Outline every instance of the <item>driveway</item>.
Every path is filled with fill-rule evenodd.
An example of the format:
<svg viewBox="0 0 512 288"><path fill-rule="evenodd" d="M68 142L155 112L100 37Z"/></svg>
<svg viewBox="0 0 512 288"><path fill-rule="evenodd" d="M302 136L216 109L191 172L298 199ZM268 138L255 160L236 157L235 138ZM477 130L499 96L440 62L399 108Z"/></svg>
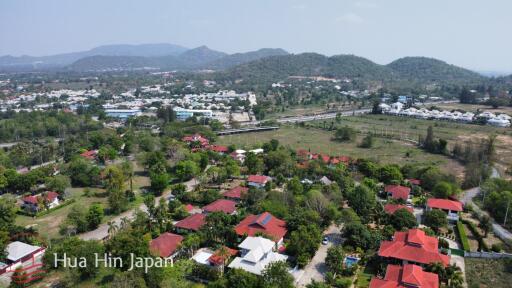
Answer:
<svg viewBox="0 0 512 288"><path fill-rule="evenodd" d="M463 277L464 281L464 287L467 287L467 285L465 271L465 266L464 257L452 254L450 260L450 264L455 264L459 267L460 267Z"/></svg>
<svg viewBox="0 0 512 288"><path fill-rule="evenodd" d="M100 225L97 229L78 235L79 238L85 240L102 240L108 237L108 231L109 227L107 223L105 223ZM135 216L136 207L128 211L124 212L110 220L113 222L119 227L121 223L123 218L127 218L131 221ZM184 183L187 188L187 192L191 191L198 185L198 181L194 178ZM165 192L160 196L155 198L155 202L158 203L161 197L166 197L171 194L171 190ZM142 204L137 208L143 211L147 211L147 208L145 204Z"/></svg>
<svg viewBox="0 0 512 288"><path fill-rule="evenodd" d="M327 245L322 244L308 265L302 270L294 273L296 287L304 287L308 284L312 282L312 280L319 281L324 281L324 276L327 271L327 268L325 264L325 259L327 255L327 251L332 245L337 244L341 244L341 228L333 224L324 232L324 236L328 236L329 240Z"/></svg>

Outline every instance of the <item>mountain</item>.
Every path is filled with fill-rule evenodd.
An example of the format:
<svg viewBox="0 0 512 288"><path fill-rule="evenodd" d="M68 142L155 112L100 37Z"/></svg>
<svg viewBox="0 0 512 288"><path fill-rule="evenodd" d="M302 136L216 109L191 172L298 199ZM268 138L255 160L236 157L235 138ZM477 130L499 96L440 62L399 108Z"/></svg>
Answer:
<svg viewBox="0 0 512 288"><path fill-rule="evenodd" d="M393 77L394 72L387 67L375 63L367 59L352 55L340 55L329 57L314 53L305 53L301 54L292 54L281 56L273 56L264 58L237 66L229 69L223 75L235 79L239 79L268 80L273 81L285 78L289 76L322 76L342 78L384 79L388 79Z"/></svg>
<svg viewBox="0 0 512 288"><path fill-rule="evenodd" d="M281 49L261 49L257 51L229 55L223 52L215 51L205 46L201 46L196 48L188 50L178 55L172 55L156 57L133 57L119 56L103 57L95 56L82 58L67 67L72 70L83 71L131 69L136 69L146 67L150 67L169 70L201 70L206 69L221 70L254 60L273 55L283 55L288 53Z"/></svg>
<svg viewBox="0 0 512 288"><path fill-rule="evenodd" d="M37 68L60 67L69 65L78 60L86 57L97 56L131 56L154 57L168 55L178 55L188 50L187 48L178 45L162 43L160 44L152 44L130 45L125 44L119 45L109 45L101 46L85 51L59 54L48 56L37 57L24 55L19 57L7 56L0 57L0 68L14 68L16 67Z"/></svg>
<svg viewBox="0 0 512 288"><path fill-rule="evenodd" d="M477 73L436 59L423 57L406 57L394 61L387 65L385 65L395 71L400 78L412 80L431 81L475 81L484 79L484 77Z"/></svg>
<svg viewBox="0 0 512 288"><path fill-rule="evenodd" d="M258 50L245 53L237 53L225 56L215 61L211 62L206 65L208 69L217 70L222 70L242 64L253 61L263 58L272 56L276 56L289 55L285 50L279 48L275 49L271 48L263 48Z"/></svg>

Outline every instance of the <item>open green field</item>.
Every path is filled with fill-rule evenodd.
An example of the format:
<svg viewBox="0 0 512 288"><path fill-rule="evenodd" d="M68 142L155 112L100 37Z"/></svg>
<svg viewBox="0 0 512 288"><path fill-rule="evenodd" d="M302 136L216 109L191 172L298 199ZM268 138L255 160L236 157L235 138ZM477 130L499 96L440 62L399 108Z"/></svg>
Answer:
<svg viewBox="0 0 512 288"><path fill-rule="evenodd" d="M505 260L501 259L494 260L490 259L469 258L465 258L466 277L469 288L486 287L500 288L503 287L511 287L512 279L512 273L506 271L505 266Z"/></svg>
<svg viewBox="0 0 512 288"><path fill-rule="evenodd" d="M462 166L455 161L447 158L441 155L427 153L417 147L413 144L403 141L379 138L375 138L375 143L373 147L369 149L357 147L361 140L362 136L358 135L357 140L353 142L345 142L343 143L332 141L334 131L326 131L315 128L306 128L291 126L282 126L280 130L254 133L223 136L217 138L219 143L225 145L233 144L239 147L244 147L249 148L257 146L276 138L280 143L293 149L309 149L313 152L334 155L345 155L357 158L365 158L374 160L383 163L396 163L402 165L409 163L424 163L438 165L447 171L458 173L462 173Z"/></svg>

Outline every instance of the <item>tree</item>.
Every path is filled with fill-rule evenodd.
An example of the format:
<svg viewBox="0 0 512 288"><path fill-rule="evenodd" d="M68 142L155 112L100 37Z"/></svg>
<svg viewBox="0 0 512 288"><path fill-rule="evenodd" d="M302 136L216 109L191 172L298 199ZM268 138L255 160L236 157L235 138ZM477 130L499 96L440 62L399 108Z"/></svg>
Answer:
<svg viewBox="0 0 512 288"><path fill-rule="evenodd" d="M97 228L101 222L103 218L104 214L103 209L100 204L94 204L89 207L89 209L86 218L88 225L89 230L93 230Z"/></svg>
<svg viewBox="0 0 512 288"><path fill-rule="evenodd" d="M373 139L373 135L371 134L367 134L362 140L359 146L362 148L371 148L373 145L374 140Z"/></svg>
<svg viewBox="0 0 512 288"><path fill-rule="evenodd" d="M6 257L8 256L6 250L10 239L9 238L9 233L8 231L0 230L0 262L4 262Z"/></svg>
<svg viewBox="0 0 512 288"><path fill-rule="evenodd" d="M227 273L225 278L227 279L226 283L225 288L261 288L262 284L260 279L257 275L250 273L238 268L232 269Z"/></svg>
<svg viewBox="0 0 512 288"><path fill-rule="evenodd" d="M104 174L106 184L106 188L108 195L108 200L110 208L112 213L117 214L126 209L128 202L124 189L125 183L124 185L125 180L124 175L120 169L116 166L110 166L105 169Z"/></svg>
<svg viewBox="0 0 512 288"><path fill-rule="evenodd" d="M128 179L130 184L130 192L133 193L133 180L134 172L133 163L129 161L123 161L120 166L120 168L122 172L126 179Z"/></svg>
<svg viewBox="0 0 512 288"><path fill-rule="evenodd" d="M169 176L167 173L151 173L150 176L150 186L152 191L158 196L162 194L163 192L167 187L170 181Z"/></svg>
<svg viewBox="0 0 512 288"><path fill-rule="evenodd" d="M254 153L248 153L246 156L244 163L246 165L249 174L257 174L263 172L264 168L265 168L264 165L263 161L259 156Z"/></svg>
<svg viewBox="0 0 512 288"><path fill-rule="evenodd" d="M368 220L371 215L371 213L376 204L376 200L375 193L366 186L362 184L357 186L354 190L350 192L348 196L348 200L349 204L356 213L361 217Z"/></svg>
<svg viewBox="0 0 512 288"><path fill-rule="evenodd" d="M263 283L266 288L293 288L294 286L293 284L294 280L293 276L288 273L288 267L285 261L279 261L278 262L274 262L266 266L262 273Z"/></svg>
<svg viewBox="0 0 512 288"><path fill-rule="evenodd" d="M102 146L98 151L98 157L102 163L104 163L108 160L114 160L117 156L117 151L109 145L104 145L106 146Z"/></svg>
<svg viewBox="0 0 512 288"><path fill-rule="evenodd" d="M16 204L16 200L15 198L8 195L3 195L3 197L0 197L0 231L9 231L12 226L14 225L16 217L17 208Z"/></svg>
<svg viewBox="0 0 512 288"><path fill-rule="evenodd" d="M51 177L46 178L45 183L46 188L49 190L57 192L61 195L63 195L65 191L66 188L71 187L71 178L65 175L56 175Z"/></svg>
<svg viewBox="0 0 512 288"><path fill-rule="evenodd" d="M337 246L335 246L330 247L327 251L327 255L325 259L325 263L329 272L333 273L334 277L342 273L344 263L345 255L344 251L342 246L335 245Z"/></svg>
<svg viewBox="0 0 512 288"><path fill-rule="evenodd" d="M409 229L417 226L417 222L415 217L411 212L404 208L400 209L399 209L393 213L390 217L390 224L397 230L401 230L405 228Z"/></svg>
<svg viewBox="0 0 512 288"><path fill-rule="evenodd" d="M351 141L355 140L356 134L356 130L350 127L346 126L337 128L334 136L334 140L342 142Z"/></svg>
<svg viewBox="0 0 512 288"><path fill-rule="evenodd" d="M193 161L189 160L185 160L178 162L175 168L176 175L180 180L181 181L185 181L190 179L196 176L200 172L199 169L198 165Z"/></svg>
<svg viewBox="0 0 512 288"><path fill-rule="evenodd" d="M399 167L397 165L389 164L391 165L386 165L382 167L381 167L379 171L380 175L379 179L385 183L390 183L393 181L398 182L402 180L403 176L401 172Z"/></svg>
<svg viewBox="0 0 512 288"><path fill-rule="evenodd" d="M428 226L437 232L441 228L447 226L448 222L447 221L447 217L446 213L441 210L437 209L432 209L434 210L428 211L425 214L425 225Z"/></svg>
<svg viewBox="0 0 512 288"><path fill-rule="evenodd" d="M489 232L492 230L492 223L490 217L486 215L484 215L480 220L479 227L483 230L485 234L484 237L487 237Z"/></svg>
<svg viewBox="0 0 512 288"><path fill-rule="evenodd" d="M360 248L366 250L371 248L375 246L375 242L370 232L366 226L360 223L349 223L344 227L343 232L343 237L347 240L343 243L346 245L349 245L356 248Z"/></svg>
<svg viewBox="0 0 512 288"><path fill-rule="evenodd" d="M308 225L306 226L302 225L295 231L291 232L290 239L287 246L287 252L298 259L306 260L302 263L297 263L300 267L304 267L307 263L314 255L320 244L322 238L322 234L318 226L313 224L314 225Z"/></svg>
<svg viewBox="0 0 512 288"><path fill-rule="evenodd" d="M437 198L440 198L445 199L454 194L454 188L452 184L448 182L444 181L441 181L436 184L432 190L432 194Z"/></svg>

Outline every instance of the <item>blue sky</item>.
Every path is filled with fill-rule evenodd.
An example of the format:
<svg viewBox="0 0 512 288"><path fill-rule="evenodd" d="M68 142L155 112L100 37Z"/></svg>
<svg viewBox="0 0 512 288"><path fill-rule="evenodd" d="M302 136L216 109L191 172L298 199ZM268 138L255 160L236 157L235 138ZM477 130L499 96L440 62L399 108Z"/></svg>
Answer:
<svg viewBox="0 0 512 288"><path fill-rule="evenodd" d="M383 65L403 56L425 56L438 58L454 64L477 70L512 71L512 1L507 0L271 0L100 0L0 0L0 55L44 55L83 50L104 44L173 43L192 48L202 45L229 53L249 51L265 47L283 48L292 53L316 52L328 55L341 54L353 54L365 57Z"/></svg>

